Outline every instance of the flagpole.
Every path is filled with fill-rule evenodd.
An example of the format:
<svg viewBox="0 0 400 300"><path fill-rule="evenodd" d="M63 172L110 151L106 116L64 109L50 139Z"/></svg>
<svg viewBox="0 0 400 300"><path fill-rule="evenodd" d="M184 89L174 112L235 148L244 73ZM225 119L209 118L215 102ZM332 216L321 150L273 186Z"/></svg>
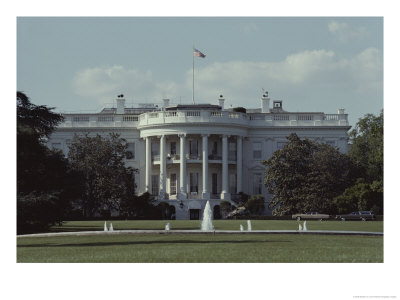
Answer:
<svg viewBox="0 0 400 300"><path fill-rule="evenodd" d="M193 63L192 61L192 72L193 76L192 85L192 100L193 104L195 104L194 97L194 42L193 44L192 59Z"/></svg>

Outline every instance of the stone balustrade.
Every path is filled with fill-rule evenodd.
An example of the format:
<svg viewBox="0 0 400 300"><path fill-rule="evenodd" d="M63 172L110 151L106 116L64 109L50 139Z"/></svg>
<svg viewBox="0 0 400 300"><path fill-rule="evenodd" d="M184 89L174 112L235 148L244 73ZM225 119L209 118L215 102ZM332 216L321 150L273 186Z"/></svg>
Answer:
<svg viewBox="0 0 400 300"><path fill-rule="evenodd" d="M342 114L306 113L288 113L284 112L276 113L253 113L247 114L239 112L223 111L192 110L188 111L156 111L144 113L138 115L120 114L64 114L64 122L59 125L59 127L130 127L134 128L154 125L188 123L198 123L227 124L243 126L261 126L265 127L276 126L348 126L348 114Z"/></svg>

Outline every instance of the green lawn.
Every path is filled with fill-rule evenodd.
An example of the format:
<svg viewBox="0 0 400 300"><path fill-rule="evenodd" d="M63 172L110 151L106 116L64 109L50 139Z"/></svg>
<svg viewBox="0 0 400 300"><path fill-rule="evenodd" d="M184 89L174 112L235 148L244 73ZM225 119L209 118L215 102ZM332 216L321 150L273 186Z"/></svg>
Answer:
<svg viewBox="0 0 400 300"><path fill-rule="evenodd" d="M146 234L142 235L71 236L64 237L28 238L18 238L17 257L17 262L383 262L383 237L355 236L288 235L214 235L178 234L174 235Z"/></svg>
<svg viewBox="0 0 400 300"><path fill-rule="evenodd" d="M203 234L137 234L133 235L105 235L42 237L17 237L17 262L24 262L383 262L383 237L367 236L282 235L278 234L271 235L261 234L244 235L240 234L223 235ZM332 230L383 231L383 222L365 222L307 221L307 227L311 230ZM114 229L163 229L167 221L112 221ZM252 229L257 230L295 230L299 227L297 221L266 221L252 221ZM54 231L74 231L103 230L104 221L92 221L88 222L66 222L63 226L51 228ZM239 230L240 223L246 228L248 223L244 220L216 220L213 225L218 229ZM201 221L170 221L172 229L198 229Z"/></svg>
<svg viewBox="0 0 400 300"><path fill-rule="evenodd" d="M127 220L129 221L111 221L113 225L114 230L118 230L159 229L164 229L168 221L171 225L171 230L186 229L199 229L202 221L177 221L157 220L135 221ZM365 222L357 221L307 221L307 226L308 230L334 230L357 231L362 231L383 232L383 221L369 221ZM298 223L303 224L304 221L298 222L294 220L251 220L252 230L298 230ZM87 231L93 231L91 230L102 231L104 228L104 221L72 221L68 222L64 222L62 226L55 226L51 228L52 232ZM247 229L247 220L214 220L213 223L216 230L239 230L240 225ZM107 220L107 225L110 226L110 221Z"/></svg>

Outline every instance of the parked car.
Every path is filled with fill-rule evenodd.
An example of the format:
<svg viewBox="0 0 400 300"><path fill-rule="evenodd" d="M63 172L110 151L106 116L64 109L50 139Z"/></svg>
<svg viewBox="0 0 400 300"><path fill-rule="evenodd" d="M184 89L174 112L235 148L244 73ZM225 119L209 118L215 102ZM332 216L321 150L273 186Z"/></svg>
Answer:
<svg viewBox="0 0 400 300"><path fill-rule="evenodd" d="M336 218L344 221L347 220L360 220L364 221L371 220L375 220L375 215L370 211L355 211L357 212L352 212L349 214L337 215Z"/></svg>
<svg viewBox="0 0 400 300"><path fill-rule="evenodd" d="M328 219L331 217L327 214L320 214L320 213L315 211L311 211L304 214L296 214L292 215L292 219L301 220L321 220Z"/></svg>

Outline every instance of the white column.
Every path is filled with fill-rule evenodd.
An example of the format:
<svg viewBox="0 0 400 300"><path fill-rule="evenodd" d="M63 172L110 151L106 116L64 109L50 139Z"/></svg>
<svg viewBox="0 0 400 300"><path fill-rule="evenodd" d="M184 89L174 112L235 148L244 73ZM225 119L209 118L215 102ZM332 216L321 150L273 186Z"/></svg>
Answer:
<svg viewBox="0 0 400 300"><path fill-rule="evenodd" d="M230 195L228 192L228 136L223 134L222 139L222 186L221 199L229 200L230 199Z"/></svg>
<svg viewBox="0 0 400 300"><path fill-rule="evenodd" d="M203 190L202 195L203 199L209 199L210 195L208 187L208 139L209 135L207 134L203 134L202 137L202 154L203 158L202 163L202 174L203 174L202 178L202 182Z"/></svg>
<svg viewBox="0 0 400 300"><path fill-rule="evenodd" d="M242 148L242 138L241 136L237 136L237 146L236 144L237 150L237 194L240 194L238 193L243 192L242 189Z"/></svg>
<svg viewBox="0 0 400 300"><path fill-rule="evenodd" d="M179 198L182 199L186 199L187 197L186 175L186 134L181 134L179 135L180 139L180 193Z"/></svg>
<svg viewBox="0 0 400 300"><path fill-rule="evenodd" d="M150 136L145 138L146 142L146 152L145 150L146 158L145 179L145 191L151 193L151 140Z"/></svg>
<svg viewBox="0 0 400 300"><path fill-rule="evenodd" d="M159 198L161 199L165 199L166 187L166 137L167 136L163 135L160 138L160 174L159 178L160 182L159 191Z"/></svg>

